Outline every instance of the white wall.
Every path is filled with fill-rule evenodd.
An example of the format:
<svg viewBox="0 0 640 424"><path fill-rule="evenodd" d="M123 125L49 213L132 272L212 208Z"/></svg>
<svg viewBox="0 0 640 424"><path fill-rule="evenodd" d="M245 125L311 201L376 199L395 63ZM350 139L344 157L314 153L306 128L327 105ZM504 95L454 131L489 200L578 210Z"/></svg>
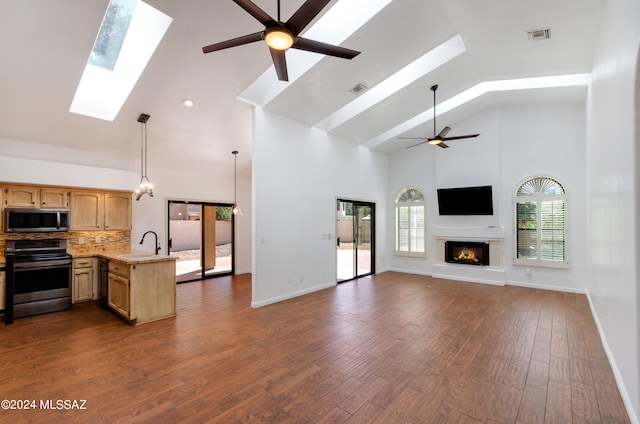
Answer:
<svg viewBox="0 0 640 424"><path fill-rule="evenodd" d="M121 190L135 190L141 177L138 170L116 169L107 166L113 165L113 158L92 152L14 140L0 139L0 146L4 147L0 156L0 181L64 186ZM167 253L167 201L183 199L233 203L234 197L234 178L217 176L213 171L209 174L195 173L188 170L167 170L154 168L150 159L149 178L155 184L154 197L143 196L140 201L133 201L132 214L133 219L131 238L133 249L153 250L153 241L148 237L142 247L138 244L143 233L149 229L158 233L163 252ZM236 274L251 272L251 185L249 179L238 179L238 202L244 214L236 217ZM125 164L132 168L136 161L132 159ZM78 163L89 163L95 166L82 165Z"/></svg>
<svg viewBox="0 0 640 424"><path fill-rule="evenodd" d="M378 271L386 267L385 258L387 210L387 156L328 135L319 129L310 128L256 107L254 113L253 190L254 202L253 242L253 297L252 306L257 307L335 285L336 279L336 197L370 201L375 202L377 215L376 238L379 247L376 257Z"/></svg>
<svg viewBox="0 0 640 424"><path fill-rule="evenodd" d="M503 283L542 288L584 292L586 275L585 151L585 108L583 104L562 104L558 105L515 105L491 108L454 125L455 134L481 133L478 138L450 142L450 149L444 149L425 145L393 154L390 158L390 200L404 187L414 185L424 190L427 203L427 259L394 257L392 245L388 246L391 268L400 271L428 274L434 273L435 253L435 239L432 233L443 228L483 228L495 226L504 228L501 261L502 272L491 278L501 279ZM514 238L512 197L518 184L524 179L539 174L547 174L557 178L568 189L569 205L570 270L534 268L529 276L525 267L512 265ZM438 216L436 188L493 185L494 216ZM458 267L460 279L472 281L485 279L483 271L475 268L477 276L465 268ZM393 241L393 222L389 227L389 238ZM551 150L555 156L549 157Z"/></svg>
<svg viewBox="0 0 640 424"><path fill-rule="evenodd" d="M8 139L0 139L0 181L7 182L58 185L72 187L103 187L110 189L125 190L130 188L131 180L135 181L140 176L136 171L132 171L133 161L128 161L126 166L117 168L111 167L113 158L87 151ZM106 158L103 163L100 158Z"/></svg>
<svg viewBox="0 0 640 424"><path fill-rule="evenodd" d="M162 252L166 253L168 240L167 228L168 216L168 200L186 200L228 203L234 203L234 178L216 175L213 171L209 174L196 173L188 170L174 169L170 170L160 169L149 169L149 178L154 184L154 197L144 196L138 201L133 200L133 216L134 220L131 237L133 249L153 250L153 239L146 239L144 247L138 244L145 231L152 230L156 232L161 240ZM235 236L236 260L236 274L251 273L251 189L250 180L238 178L237 201L243 213L235 217L236 232ZM140 178L137 174L133 188L137 187Z"/></svg>
<svg viewBox="0 0 640 424"><path fill-rule="evenodd" d="M501 179L501 224L505 229L505 249L503 253L506 281L511 284L580 292L585 292L587 275L586 172L586 112L584 104L550 105L502 107L500 113ZM564 187L568 196L567 209L567 226L569 243L567 248L570 270L542 268L531 268L531 275L526 274L527 267L511 265L515 243L512 198L517 185L524 179L539 174L549 175L556 178Z"/></svg>
<svg viewBox="0 0 640 424"><path fill-rule="evenodd" d="M640 43L640 3L636 0L612 0L605 3L605 11L595 54L588 110L588 139L587 171L588 187L589 269L588 290L609 358L619 383L623 397L634 422L639 422L640 396L639 360L640 356L639 296L638 247L640 232L638 203L640 199L639 169L640 119L640 99L638 54Z"/></svg>

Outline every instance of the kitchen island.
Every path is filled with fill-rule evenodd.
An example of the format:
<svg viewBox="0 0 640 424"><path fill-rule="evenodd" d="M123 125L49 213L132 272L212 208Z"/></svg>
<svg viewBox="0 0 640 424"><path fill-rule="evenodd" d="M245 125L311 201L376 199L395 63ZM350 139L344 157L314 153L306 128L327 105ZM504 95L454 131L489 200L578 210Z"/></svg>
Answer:
<svg viewBox="0 0 640 424"><path fill-rule="evenodd" d="M166 255L155 255L151 253L135 251L117 251L86 252L69 250L69 253L73 256L74 260L80 258L95 257L108 260L106 292L106 304L123 318L134 324L140 324L176 316L176 258Z"/></svg>

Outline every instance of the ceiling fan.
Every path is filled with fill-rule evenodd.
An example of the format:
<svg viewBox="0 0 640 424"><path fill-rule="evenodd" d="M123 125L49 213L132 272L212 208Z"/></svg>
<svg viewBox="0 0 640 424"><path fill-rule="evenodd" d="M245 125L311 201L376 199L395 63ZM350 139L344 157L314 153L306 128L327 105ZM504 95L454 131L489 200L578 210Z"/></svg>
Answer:
<svg viewBox="0 0 640 424"><path fill-rule="evenodd" d="M282 81L288 81L288 74L285 56L285 51L290 48L302 50L348 59L357 56L361 52L305 38L298 36L302 31L320 12L331 0L307 0L291 17L287 22L281 22L280 17L280 0L277 3L277 11L278 17L277 21L272 18L258 6L249 0L232 0L265 26L265 30L203 47L203 53L207 53L264 40L269 47L278 78Z"/></svg>
<svg viewBox="0 0 640 424"><path fill-rule="evenodd" d="M404 149L408 149L422 144L427 143L438 146L444 148L448 148L449 146L443 142L445 141L472 138L479 136L481 134L464 135L460 136L448 137L445 136L450 132L451 128L447 126L442 129L437 135L436 132L436 92L438 88L438 85L434 85L430 88L433 92L434 104L433 110L434 114L433 120L434 130L434 137L425 139L424 137L415 138L417 137L398 137L401 139L420 139L424 141L407 147Z"/></svg>

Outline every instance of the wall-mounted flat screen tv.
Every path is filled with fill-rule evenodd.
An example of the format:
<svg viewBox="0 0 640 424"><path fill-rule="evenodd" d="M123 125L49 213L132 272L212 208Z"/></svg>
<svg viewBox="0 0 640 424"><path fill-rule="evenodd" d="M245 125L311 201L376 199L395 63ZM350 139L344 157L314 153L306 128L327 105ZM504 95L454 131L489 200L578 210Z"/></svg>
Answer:
<svg viewBox="0 0 640 424"><path fill-rule="evenodd" d="M476 186L474 187L445 188L437 189L439 215L493 215L492 186Z"/></svg>

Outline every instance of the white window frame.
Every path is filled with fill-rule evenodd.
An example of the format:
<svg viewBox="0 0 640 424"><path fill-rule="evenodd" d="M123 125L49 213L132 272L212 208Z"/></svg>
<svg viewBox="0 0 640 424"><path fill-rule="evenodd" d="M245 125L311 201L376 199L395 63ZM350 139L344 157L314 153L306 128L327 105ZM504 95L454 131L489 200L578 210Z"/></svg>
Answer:
<svg viewBox="0 0 640 424"><path fill-rule="evenodd" d="M423 199L425 198L424 193L422 190L414 186L408 186L400 190L397 194L394 201L394 253L396 256L425 258L427 256L426 251L426 201L403 201L399 200L403 194L410 190L415 190L419 192ZM422 251L411 250L412 244L412 233L421 229L411 228L411 208L417 208L422 208L423 226L421 233L422 233ZM400 229L398 223L398 219L400 208L408 208L409 216L408 220L409 224L408 233L408 246L409 250L398 250L399 244L399 233Z"/></svg>
<svg viewBox="0 0 640 424"><path fill-rule="evenodd" d="M519 183L514 191L513 198L513 224L514 232L513 261L514 265L520 265L534 267L569 269L569 240L568 236L569 218L569 204L567 192L564 186L557 178L547 175L536 175L525 178ZM542 226L542 215L540 212L542 202L557 201L562 200L564 204L564 225L563 232L564 254L563 260L557 260L543 259L541 246L542 244L542 231L538 231ZM536 244L537 258L524 258L518 257L518 218L517 203L534 203L536 212ZM537 179L545 179L552 180L562 189L562 193L546 193L539 191L526 195L519 195L520 188L526 184Z"/></svg>

